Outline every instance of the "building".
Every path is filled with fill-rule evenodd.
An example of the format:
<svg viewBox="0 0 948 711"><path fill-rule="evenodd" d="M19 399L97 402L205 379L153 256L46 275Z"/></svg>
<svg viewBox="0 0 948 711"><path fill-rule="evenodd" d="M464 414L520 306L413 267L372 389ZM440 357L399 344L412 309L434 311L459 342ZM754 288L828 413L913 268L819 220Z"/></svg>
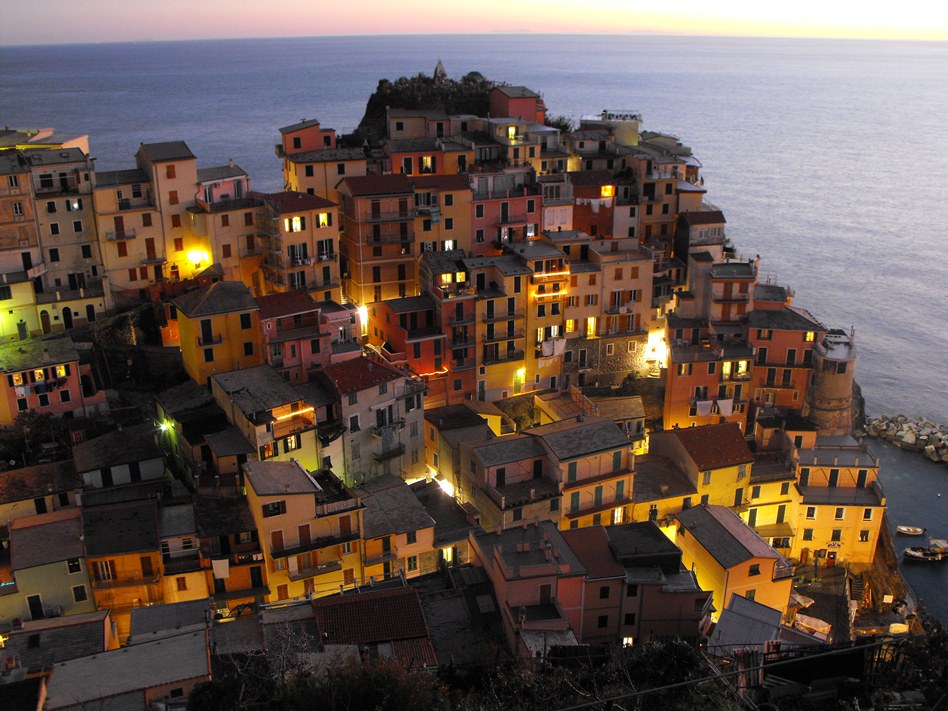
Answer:
<svg viewBox="0 0 948 711"><path fill-rule="evenodd" d="M381 475L394 474L410 482L425 476L424 452L425 444L422 428L425 384L381 362L364 357L333 364L325 368L324 373L338 394L342 423L349 428L343 439L344 462L332 466L349 486L355 486Z"/></svg>
<svg viewBox="0 0 948 711"><path fill-rule="evenodd" d="M193 503L172 504L168 503L159 508L158 528L162 560L162 598L168 603L183 602L191 600L207 600L209 593L206 573L203 567L195 514L197 509Z"/></svg>
<svg viewBox="0 0 948 711"><path fill-rule="evenodd" d="M151 421L128 428L122 428L73 446L74 465L86 489L107 488L142 482L157 482L165 479L164 453L159 444L159 431Z"/></svg>
<svg viewBox="0 0 948 711"><path fill-rule="evenodd" d="M0 346L0 387L3 391L0 401L0 425L12 425L20 413L34 412L67 418L94 414L108 409L106 393L98 388L93 377L91 365L80 361L80 355L71 338L66 337L46 341L22 340Z"/></svg>
<svg viewBox="0 0 948 711"><path fill-rule="evenodd" d="M173 300L172 316L178 323L182 357L187 374L199 385L206 384L211 375L261 365L264 361L258 307L247 287L240 282L216 282L206 287L181 295Z"/></svg>
<svg viewBox="0 0 948 711"><path fill-rule="evenodd" d="M318 468L320 463L319 448L314 407L307 404L301 394L268 365L262 365L211 376L210 381L213 397L237 432L225 430L227 440L233 440L228 448L234 450L234 454L226 455L220 450L218 457L262 461L274 459L280 461L298 460L304 467Z"/></svg>
<svg viewBox="0 0 948 711"><path fill-rule="evenodd" d="M8 623L14 619L39 620L48 617L90 612L96 609L82 542L82 522L79 508L69 508L44 514L16 519L10 527L10 566L16 590L10 594L0 594L0 618Z"/></svg>
<svg viewBox="0 0 948 711"><path fill-rule="evenodd" d="M678 525L674 541L682 551L682 563L695 571L698 582L703 589L712 591L714 610L724 610L733 595L739 595L758 602L786 614L793 582L793 567L786 558L778 553L729 509L721 506L703 505L685 510L675 516Z"/></svg>
<svg viewBox="0 0 948 711"><path fill-rule="evenodd" d="M110 609L120 640L125 640L129 633L131 608L163 603L161 556L160 552L157 505L153 499L82 508L83 538L87 564L92 573L92 584L96 609Z"/></svg>
<svg viewBox="0 0 948 711"><path fill-rule="evenodd" d="M363 582L362 543L364 506L359 498L328 470L308 471L298 461L263 461L244 464L248 504L262 543L269 588L266 602L330 595Z"/></svg>
<svg viewBox="0 0 948 711"><path fill-rule="evenodd" d="M43 514L77 505L78 493L82 484L70 459L56 462L47 463L0 472L0 529L7 527L17 518Z"/></svg>
<svg viewBox="0 0 948 711"><path fill-rule="evenodd" d="M258 297L259 314L266 362L291 383L304 383L308 381L311 372L318 367L328 365L331 357L331 331L321 318L319 305L303 290L294 290Z"/></svg>

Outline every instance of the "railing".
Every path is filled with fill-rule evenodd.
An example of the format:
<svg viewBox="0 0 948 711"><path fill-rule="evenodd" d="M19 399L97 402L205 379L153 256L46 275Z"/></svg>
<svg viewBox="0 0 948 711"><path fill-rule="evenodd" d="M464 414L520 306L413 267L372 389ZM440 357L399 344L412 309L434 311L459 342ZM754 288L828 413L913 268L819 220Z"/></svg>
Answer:
<svg viewBox="0 0 948 711"><path fill-rule="evenodd" d="M371 426L371 435L376 438L381 438L385 435L386 431L393 432L404 428L405 423L404 419L398 419L387 425L379 426Z"/></svg>
<svg viewBox="0 0 948 711"><path fill-rule="evenodd" d="M315 576L338 571L342 569L342 560L334 560L298 569L295 571L288 571L288 576L290 580L294 581Z"/></svg>
<svg viewBox="0 0 948 711"><path fill-rule="evenodd" d="M397 233L389 234L382 234L378 236L368 236L365 243L371 246L387 244L396 244L404 242L406 246L410 247L414 236L410 230L408 234Z"/></svg>
<svg viewBox="0 0 948 711"><path fill-rule="evenodd" d="M122 211L135 210L149 208L154 208L155 204L153 198L142 198L136 199L124 198L119 200L118 201L118 211Z"/></svg>
<svg viewBox="0 0 948 711"><path fill-rule="evenodd" d="M488 343L497 342L501 341L521 339L524 338L524 333L521 329L516 329L512 332L508 331L495 333L491 336L485 335L481 342Z"/></svg>
<svg viewBox="0 0 948 711"><path fill-rule="evenodd" d="M499 363L521 360L524 358L524 351L520 350L516 350L505 353L497 353L499 354L485 356L482 360L485 365L491 365Z"/></svg>
<svg viewBox="0 0 948 711"><path fill-rule="evenodd" d="M294 258L290 259L290 263L292 267L308 266L312 265L315 261L313 257L304 257L302 258Z"/></svg>
<svg viewBox="0 0 948 711"><path fill-rule="evenodd" d="M120 230L106 230L106 239L110 241L124 241L129 239L133 239L136 235L136 231L133 227L132 229Z"/></svg>
<svg viewBox="0 0 948 711"><path fill-rule="evenodd" d="M529 222L530 218L526 212L520 213L519 212L515 214L509 213L506 216L502 215L497 220L496 225L500 226L522 224Z"/></svg>
<svg viewBox="0 0 948 711"><path fill-rule="evenodd" d="M149 255L141 260L141 264L145 265L163 263L167 261L165 257L157 255Z"/></svg>
<svg viewBox="0 0 948 711"><path fill-rule="evenodd" d="M186 555L180 556L163 556L164 574L169 575L199 570L201 569L201 559L199 551L194 551Z"/></svg>
<svg viewBox="0 0 948 711"><path fill-rule="evenodd" d="M336 261L338 255L334 252L330 252L328 253L320 253L317 258L319 262Z"/></svg>
<svg viewBox="0 0 948 711"><path fill-rule="evenodd" d="M397 552L394 548L389 550L380 552L380 553L365 557L365 566L378 565L388 561L395 560L398 556Z"/></svg>
<svg viewBox="0 0 948 711"><path fill-rule="evenodd" d="M512 312L509 311L503 312L486 313L482 319L482 322L489 323L504 320L522 319L524 315L522 311L514 311Z"/></svg>
<svg viewBox="0 0 948 711"><path fill-rule="evenodd" d="M531 277L532 283L546 283L563 281L567 281L571 277L569 270L565 271L548 273L534 273Z"/></svg>
<svg viewBox="0 0 948 711"><path fill-rule="evenodd" d="M460 317L456 315L450 316L448 319L448 323L452 325L457 325L472 324L475 320L475 314L465 314Z"/></svg>
<svg viewBox="0 0 948 711"><path fill-rule="evenodd" d="M380 452L375 452L374 457L377 462L383 462L400 456L404 454L406 449L404 443L398 443L395 447L388 449L384 449Z"/></svg>
<svg viewBox="0 0 948 711"><path fill-rule="evenodd" d="M414 219L415 213L415 209L409 209L405 211L400 210L398 211L372 212L365 216L365 221L369 223L373 223L393 221L404 221Z"/></svg>
<svg viewBox="0 0 948 711"><path fill-rule="evenodd" d="M204 347L214 345L220 345L222 342L222 338L221 334L212 334L208 335L202 335L198 340L198 346Z"/></svg>
<svg viewBox="0 0 948 711"><path fill-rule="evenodd" d="M108 579L93 579L92 584L94 589L108 589L122 587L131 587L143 585L154 585L160 583L161 575L157 573L150 576L138 575L134 576L116 577Z"/></svg>

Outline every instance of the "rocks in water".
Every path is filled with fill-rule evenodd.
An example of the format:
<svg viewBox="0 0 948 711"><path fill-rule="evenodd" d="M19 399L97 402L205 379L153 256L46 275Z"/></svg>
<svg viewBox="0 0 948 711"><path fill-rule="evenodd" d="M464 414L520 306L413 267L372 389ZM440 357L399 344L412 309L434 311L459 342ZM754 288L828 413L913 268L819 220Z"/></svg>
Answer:
<svg viewBox="0 0 948 711"><path fill-rule="evenodd" d="M867 418L864 430L867 435L885 440L902 448L920 452L930 460L937 463L948 463L948 426L938 424L924 418L912 419L904 415L890 417Z"/></svg>

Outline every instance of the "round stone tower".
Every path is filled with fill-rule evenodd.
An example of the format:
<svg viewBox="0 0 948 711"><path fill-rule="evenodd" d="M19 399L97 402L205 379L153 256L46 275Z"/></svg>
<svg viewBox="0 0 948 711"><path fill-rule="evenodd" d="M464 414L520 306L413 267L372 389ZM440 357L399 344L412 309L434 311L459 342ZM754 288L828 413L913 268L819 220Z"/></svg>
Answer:
<svg viewBox="0 0 948 711"><path fill-rule="evenodd" d="M812 378L802 413L818 424L820 435L838 435L852 433L852 401L855 365L857 358L854 329L848 335L843 331L834 329L826 333L813 349L813 363Z"/></svg>

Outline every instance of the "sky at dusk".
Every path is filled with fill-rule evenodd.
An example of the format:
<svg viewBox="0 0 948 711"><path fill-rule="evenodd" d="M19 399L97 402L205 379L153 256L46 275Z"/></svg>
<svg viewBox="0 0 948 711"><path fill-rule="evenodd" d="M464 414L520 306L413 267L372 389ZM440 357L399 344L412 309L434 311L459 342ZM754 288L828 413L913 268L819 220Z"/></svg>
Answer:
<svg viewBox="0 0 948 711"><path fill-rule="evenodd" d="M337 35L476 33L641 33L907 39L948 41L948 4L940 0L904 0L897 2L845 0L795 0L791 2L767 2L759 0L599 0L589 6L575 0L479 0L475 3L435 2L428 0L354 0L346 3L321 0L132 0L37 0L7 4L0 32L0 45L81 43L121 41Z"/></svg>

